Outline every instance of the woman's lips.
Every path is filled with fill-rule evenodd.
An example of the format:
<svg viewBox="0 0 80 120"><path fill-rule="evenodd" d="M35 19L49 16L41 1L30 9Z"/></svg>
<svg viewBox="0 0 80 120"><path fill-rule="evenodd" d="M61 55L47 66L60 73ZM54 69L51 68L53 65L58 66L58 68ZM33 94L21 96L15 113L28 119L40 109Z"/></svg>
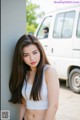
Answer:
<svg viewBox="0 0 80 120"><path fill-rule="evenodd" d="M31 62L32 66L33 65L37 62Z"/></svg>

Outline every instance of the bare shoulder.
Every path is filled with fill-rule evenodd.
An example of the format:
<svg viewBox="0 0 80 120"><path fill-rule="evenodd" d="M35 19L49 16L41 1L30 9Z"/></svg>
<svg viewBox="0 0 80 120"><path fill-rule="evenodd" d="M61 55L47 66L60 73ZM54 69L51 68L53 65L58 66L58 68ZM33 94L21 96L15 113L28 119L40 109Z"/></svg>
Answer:
<svg viewBox="0 0 80 120"><path fill-rule="evenodd" d="M58 76L57 73L56 69L52 66L51 65L47 65L49 66L45 69L45 73L47 77L51 75L52 73L52 77L54 74L54 76Z"/></svg>
<svg viewBox="0 0 80 120"><path fill-rule="evenodd" d="M58 80L58 75L56 69L52 66L51 65L48 65L48 67L45 69L45 77L46 77L46 82L47 82L51 80L51 81L55 81L57 79ZM52 80L51 79L52 79Z"/></svg>

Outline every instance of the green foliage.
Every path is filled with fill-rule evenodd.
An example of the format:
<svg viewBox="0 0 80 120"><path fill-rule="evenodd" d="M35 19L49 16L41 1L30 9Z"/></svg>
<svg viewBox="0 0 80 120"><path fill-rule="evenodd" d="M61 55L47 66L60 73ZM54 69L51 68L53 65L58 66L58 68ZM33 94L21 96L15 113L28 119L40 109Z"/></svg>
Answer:
<svg viewBox="0 0 80 120"><path fill-rule="evenodd" d="M37 13L37 10L40 8L39 5L34 4L30 1L32 0L26 0L26 21L27 21L26 25L26 29L27 33L31 32L34 33L38 25L37 20L37 19L42 17L44 14L44 12Z"/></svg>

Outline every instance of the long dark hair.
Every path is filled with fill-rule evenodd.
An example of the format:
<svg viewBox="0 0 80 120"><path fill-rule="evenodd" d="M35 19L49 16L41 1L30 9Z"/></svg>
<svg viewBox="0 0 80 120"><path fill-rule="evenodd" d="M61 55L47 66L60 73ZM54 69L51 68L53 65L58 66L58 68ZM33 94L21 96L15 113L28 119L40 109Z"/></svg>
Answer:
<svg viewBox="0 0 80 120"><path fill-rule="evenodd" d="M22 95L21 92L24 80L27 73L28 70L29 72L30 68L27 64L24 63L23 58L23 49L24 47L29 45L32 44L36 45L38 49L40 52L40 61L37 66L37 70L34 81L33 86L31 92L30 98L33 98L33 100L39 100L40 98L40 92L42 81L43 68L45 64L49 64L49 63L46 57L44 50L42 46L36 37L32 35L26 35L26 34L22 36L18 41L15 48L13 59L12 69L9 83L9 88L11 92L11 100L10 98L9 102L16 103L21 103L22 99Z"/></svg>

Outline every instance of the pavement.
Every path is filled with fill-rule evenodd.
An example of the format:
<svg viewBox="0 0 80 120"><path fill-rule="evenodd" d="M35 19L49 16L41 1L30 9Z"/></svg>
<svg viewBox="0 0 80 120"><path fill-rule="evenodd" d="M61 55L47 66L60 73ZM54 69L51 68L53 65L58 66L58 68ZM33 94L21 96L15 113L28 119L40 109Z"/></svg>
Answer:
<svg viewBox="0 0 80 120"><path fill-rule="evenodd" d="M58 110L56 114L56 120L80 120L80 94L78 94L73 92L68 88L66 88L66 86L65 81L60 81L60 91L59 102L59 106Z"/></svg>

